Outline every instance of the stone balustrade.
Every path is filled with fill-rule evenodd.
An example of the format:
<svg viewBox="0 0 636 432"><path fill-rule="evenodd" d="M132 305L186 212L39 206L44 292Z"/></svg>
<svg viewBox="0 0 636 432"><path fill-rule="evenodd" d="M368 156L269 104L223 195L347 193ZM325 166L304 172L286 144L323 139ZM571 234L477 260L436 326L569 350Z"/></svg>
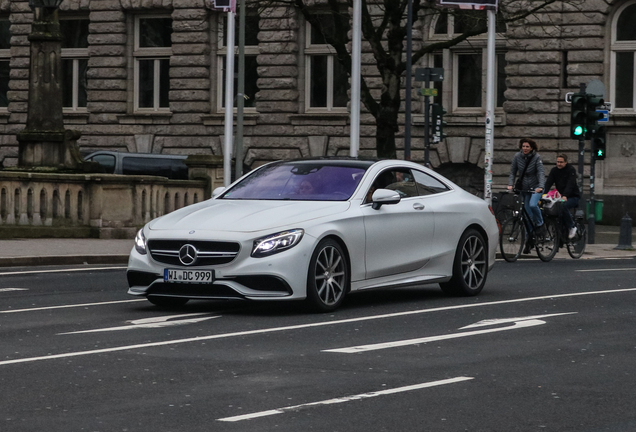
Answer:
<svg viewBox="0 0 636 432"><path fill-rule="evenodd" d="M163 177L145 176L128 176L104 174L53 174L0 171L0 237L66 236L77 237L126 238L132 237L137 229L152 219L177 209L209 198L210 186L206 180L169 180Z"/></svg>

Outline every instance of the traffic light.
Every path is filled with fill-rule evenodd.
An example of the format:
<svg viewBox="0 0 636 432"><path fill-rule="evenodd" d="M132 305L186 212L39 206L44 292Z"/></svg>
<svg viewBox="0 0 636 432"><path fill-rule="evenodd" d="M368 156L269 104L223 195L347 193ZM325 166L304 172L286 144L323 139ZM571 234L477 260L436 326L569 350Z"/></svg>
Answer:
<svg viewBox="0 0 636 432"><path fill-rule="evenodd" d="M585 138L586 130L586 116L585 111L587 103L587 95L579 93L572 94L571 102L571 106L570 135L572 139L580 140Z"/></svg>
<svg viewBox="0 0 636 432"><path fill-rule="evenodd" d="M602 97L590 94L588 94L586 98L586 128L585 139L592 139L596 132L599 127L598 120L603 119L604 115L601 113L596 111L600 106L604 105L604 101Z"/></svg>
<svg viewBox="0 0 636 432"><path fill-rule="evenodd" d="M435 143L442 141L446 136L446 134L444 134L443 130L446 123L443 119L443 115L447 113L441 104L434 103L432 106L432 119L433 141Z"/></svg>
<svg viewBox="0 0 636 432"><path fill-rule="evenodd" d="M604 160L606 157L606 127L602 126L597 129L595 134L592 136L592 140L591 147L593 156L597 160Z"/></svg>

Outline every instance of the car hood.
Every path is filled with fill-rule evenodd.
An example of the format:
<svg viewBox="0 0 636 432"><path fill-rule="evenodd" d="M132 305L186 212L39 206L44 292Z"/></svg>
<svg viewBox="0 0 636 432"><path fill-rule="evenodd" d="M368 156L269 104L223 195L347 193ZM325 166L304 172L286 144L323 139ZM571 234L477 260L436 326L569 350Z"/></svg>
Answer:
<svg viewBox="0 0 636 432"><path fill-rule="evenodd" d="M207 230L237 232L252 232L280 228L300 228L302 223L315 219L331 216L346 211L350 206L350 202L299 201L242 200L210 200L205 202L180 209L151 221L148 229L155 230Z"/></svg>

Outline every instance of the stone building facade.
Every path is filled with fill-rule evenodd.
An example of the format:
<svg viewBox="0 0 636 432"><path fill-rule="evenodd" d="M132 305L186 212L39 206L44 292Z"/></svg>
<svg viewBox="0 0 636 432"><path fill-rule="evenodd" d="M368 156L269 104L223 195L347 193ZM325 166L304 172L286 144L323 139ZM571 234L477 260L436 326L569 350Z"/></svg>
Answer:
<svg viewBox="0 0 636 432"><path fill-rule="evenodd" d="M60 19L85 23L68 27L87 40L83 43L68 42L64 52L69 94L64 114L65 126L82 132L79 142L81 150L106 149L137 152L222 155L224 138L223 77L225 52L223 33L224 14L211 8L208 0L65 0L60 7ZM636 37L620 26L636 15L636 1L587 0L582 2L557 2L523 22L508 25L497 37L497 107L495 115L494 191L505 188L510 161L522 136L537 139L547 171L554 166L557 153L565 152L576 165L579 144L569 137L569 109L566 94L595 79L606 85L605 100L613 103L608 129L608 159L596 164L596 197L604 199L607 223L618 223L625 212L636 209L636 89L634 83ZM314 41L311 29L297 10L281 8L263 9L249 25L252 36L246 48L251 81L247 84L244 135L244 164L253 167L274 159L349 154L349 115L342 88L338 86L338 67L329 59L330 49ZM416 66L444 67L445 79L435 100L446 107L447 139L431 149L432 166L475 193L483 188L485 79L485 35L426 57ZM0 47L0 94L0 152L0 159L6 168L17 164L17 134L26 124L29 64L29 33L33 17L28 0L0 0L0 23L10 36ZM423 17L414 24L414 46L451 37L459 24ZM414 93L422 83L414 82L412 144L412 160L423 160L423 99ZM375 130L373 118L362 110L360 155L375 156ZM363 74L373 93L381 84L369 49L363 44ZM403 127L398 133L398 157L403 155ZM586 184L589 184L589 152L586 152ZM169 39L161 31L163 24L172 30ZM327 70L327 78L320 77L319 64Z"/></svg>

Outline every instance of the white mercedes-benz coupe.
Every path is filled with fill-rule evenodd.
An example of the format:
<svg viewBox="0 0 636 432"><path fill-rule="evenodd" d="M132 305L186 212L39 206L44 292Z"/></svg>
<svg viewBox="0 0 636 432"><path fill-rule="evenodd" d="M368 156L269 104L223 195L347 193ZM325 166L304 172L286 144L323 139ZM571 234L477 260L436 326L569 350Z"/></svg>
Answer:
<svg viewBox="0 0 636 432"><path fill-rule="evenodd" d="M499 232L492 210L485 201L472 195L433 171L411 162L395 160L372 161L349 158L323 158L273 162L252 171L221 191L216 190L212 199L185 207L151 221L138 232L128 263L129 294L144 297L158 306L181 306L191 299L305 300L318 311L331 311L340 306L348 293L362 290L437 283L447 294L472 296L480 293L494 264Z"/></svg>

